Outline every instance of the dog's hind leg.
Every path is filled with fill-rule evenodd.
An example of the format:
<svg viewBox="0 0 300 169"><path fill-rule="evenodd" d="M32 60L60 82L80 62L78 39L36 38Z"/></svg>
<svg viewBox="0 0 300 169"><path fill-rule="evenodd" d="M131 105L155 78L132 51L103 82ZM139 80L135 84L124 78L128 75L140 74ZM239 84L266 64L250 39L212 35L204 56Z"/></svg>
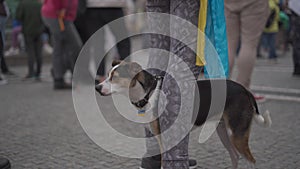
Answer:
<svg viewBox="0 0 300 169"><path fill-rule="evenodd" d="M232 137L232 141L234 145L238 151L242 156L246 158L247 161L253 163L251 164L255 164L256 161L253 156L249 148L249 147L248 143L250 130L248 128L246 132L242 134L238 134L234 132L233 133Z"/></svg>
<svg viewBox="0 0 300 169"><path fill-rule="evenodd" d="M237 169L238 165L239 155L237 151L232 143L228 134L225 122L223 118L222 118L219 123L216 130L219 137L224 146L228 151L230 155L233 169Z"/></svg>

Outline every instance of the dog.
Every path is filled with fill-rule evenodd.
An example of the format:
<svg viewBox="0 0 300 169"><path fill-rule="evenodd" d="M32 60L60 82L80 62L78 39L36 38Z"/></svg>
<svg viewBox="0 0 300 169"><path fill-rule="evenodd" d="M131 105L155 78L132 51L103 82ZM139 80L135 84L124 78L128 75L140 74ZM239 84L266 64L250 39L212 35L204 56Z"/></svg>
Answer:
<svg viewBox="0 0 300 169"><path fill-rule="evenodd" d="M211 87L213 83L217 86L219 85L226 84L226 97L225 106L222 110L221 118L216 129L219 137L224 146L228 151L230 155L233 168L234 169L238 167L239 154L249 162L250 167L254 167L256 161L251 152L248 144L251 124L253 119L258 123L266 127L271 125L272 122L268 110L263 114L259 113L258 107L254 97L251 92L241 85L231 80L219 79L215 80L197 80L198 90L197 96L198 95L201 101L199 104L194 104L194 117L192 122L194 126L202 126L208 119L208 114L211 104L212 91ZM111 69L106 80L96 85L96 91L103 96L107 96L116 93L120 93L129 92L129 98L134 106L139 110L145 110L145 107L149 107L149 104L155 104L159 96L158 92L162 82L162 77L154 76L142 68L137 62L113 61ZM154 135L159 135L160 133L159 117L153 117L153 121L149 123L151 130ZM160 138L158 138L158 142L162 151Z"/></svg>

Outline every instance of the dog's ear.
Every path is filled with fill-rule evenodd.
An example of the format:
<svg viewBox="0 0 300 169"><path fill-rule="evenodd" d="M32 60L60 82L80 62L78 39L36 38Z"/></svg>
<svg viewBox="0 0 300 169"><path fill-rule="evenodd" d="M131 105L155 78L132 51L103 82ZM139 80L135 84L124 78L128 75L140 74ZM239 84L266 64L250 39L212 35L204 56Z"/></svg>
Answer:
<svg viewBox="0 0 300 169"><path fill-rule="evenodd" d="M122 61L120 60L113 60L112 64L112 68L113 67L120 64Z"/></svg>
<svg viewBox="0 0 300 169"><path fill-rule="evenodd" d="M127 65L129 65L129 73L132 78L136 76L136 75L142 71L142 67L137 63L135 62L133 62Z"/></svg>

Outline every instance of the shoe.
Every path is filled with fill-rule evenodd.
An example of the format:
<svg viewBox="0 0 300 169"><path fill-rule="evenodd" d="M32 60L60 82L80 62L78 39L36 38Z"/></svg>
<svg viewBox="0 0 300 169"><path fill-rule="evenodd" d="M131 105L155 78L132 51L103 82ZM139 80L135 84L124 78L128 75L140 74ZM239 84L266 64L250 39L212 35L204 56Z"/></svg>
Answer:
<svg viewBox="0 0 300 169"><path fill-rule="evenodd" d="M142 160L141 167L138 169L159 169L161 168L161 164L160 155L156 155L158 156L143 158ZM197 163L196 160L192 159L189 159L189 169L195 169L197 167Z"/></svg>
<svg viewBox="0 0 300 169"><path fill-rule="evenodd" d="M31 80L35 77L34 76L29 74L25 76L22 80L23 81Z"/></svg>
<svg viewBox="0 0 300 169"><path fill-rule="evenodd" d="M34 78L36 82L41 82L42 81L40 76L35 76Z"/></svg>
<svg viewBox="0 0 300 169"><path fill-rule="evenodd" d="M266 100L265 96L257 94L254 94L254 99L255 97L256 102L261 103L266 101Z"/></svg>
<svg viewBox="0 0 300 169"><path fill-rule="evenodd" d="M300 77L300 71L299 73L297 72L293 72L293 76L298 77Z"/></svg>
<svg viewBox="0 0 300 169"><path fill-rule="evenodd" d="M9 76L15 76L16 74L8 70L9 71L2 72L4 75Z"/></svg>
<svg viewBox="0 0 300 169"><path fill-rule="evenodd" d="M11 167L9 160L5 158L0 158L0 169L10 169Z"/></svg>
<svg viewBox="0 0 300 169"><path fill-rule="evenodd" d="M277 58L269 58L269 63L272 64L277 64L278 63Z"/></svg>
<svg viewBox="0 0 300 169"><path fill-rule="evenodd" d="M65 81L61 79L57 80L54 80L54 90L63 90L67 89L65 90L72 89L72 85L67 83L65 83Z"/></svg>
<svg viewBox="0 0 300 169"><path fill-rule="evenodd" d="M0 85L4 85L8 83L6 79L3 79L0 75Z"/></svg>
<svg viewBox="0 0 300 169"><path fill-rule="evenodd" d="M294 69L293 76L295 76L299 77L300 75L300 68L299 67L295 67Z"/></svg>
<svg viewBox="0 0 300 169"><path fill-rule="evenodd" d="M10 49L8 50L3 54L6 56L12 56L19 55L20 51L19 48L15 48L11 47L12 48L8 48Z"/></svg>
<svg viewBox="0 0 300 169"><path fill-rule="evenodd" d="M51 54L53 53L53 48L47 43L46 42L43 46L43 49L45 53L50 55Z"/></svg>

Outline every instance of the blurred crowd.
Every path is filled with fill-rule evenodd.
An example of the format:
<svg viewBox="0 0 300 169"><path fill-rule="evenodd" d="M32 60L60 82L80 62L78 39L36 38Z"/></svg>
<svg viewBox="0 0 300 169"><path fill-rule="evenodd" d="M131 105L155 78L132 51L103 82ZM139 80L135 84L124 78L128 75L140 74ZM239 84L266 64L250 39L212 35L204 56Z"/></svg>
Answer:
<svg viewBox="0 0 300 169"><path fill-rule="evenodd" d="M108 23L127 14L144 11L145 4L145 0L112 0L114 1L106 0L102 1L92 0L13 0L9 1L1 0L0 13L1 22L0 29L2 34L1 65L2 75L0 75L0 84L8 83L4 76L15 76L14 72L10 70L6 62L5 58L18 55L22 53L26 53L28 61L28 72L26 76L22 77L22 80L33 80L40 81L43 61L43 54L52 55L52 64L51 73L54 83L54 89L71 89L71 84L65 83L64 76L67 71L73 72L74 65L79 52L83 44L99 29ZM130 54L130 41L127 39L117 44L119 58L123 59ZM134 21L128 21L128 23L124 23L119 27L127 34L127 28L137 31L142 27L140 23L136 26L132 26ZM96 82L102 81L104 77L105 64L103 60L97 71ZM116 36L121 36L118 30L111 28L111 32ZM104 50L104 43L99 46L100 52Z"/></svg>
<svg viewBox="0 0 300 169"><path fill-rule="evenodd" d="M8 0L10 1L1 0L0 13L0 26L2 43L0 55L2 75L0 75L0 84L6 84L5 76L13 76L15 73L9 69L9 65L6 64L5 58L17 55L23 52L27 54L28 64L28 71L26 76L22 77L23 80L33 80L40 81L41 77L43 58L43 54L52 55L52 66L51 73L54 83L54 89L70 89L72 85L66 83L64 79L65 72L73 71L75 62L82 45L100 28L110 22L125 15L138 12L144 12L146 0L77 0ZM289 7L288 0L269 0L269 13L265 27L257 48L257 58L268 58L270 62L276 64L278 57L291 50L292 46L293 38L299 32L293 24L297 24L299 22L292 22L293 18L299 18L299 11L295 11ZM119 59L124 59L130 54L131 44L128 38L116 45L118 53ZM118 26L122 31L122 35L127 34L127 31L139 31L142 27L141 22L129 21ZM105 62L103 61L98 68L95 83L102 81L105 77ZM299 56L294 56L294 75L299 75ZM115 37L121 36L120 31L109 28ZM104 42L96 49L104 52ZM240 44L238 50L242 50L241 39ZM297 48L294 53L299 53ZM5 43L7 39L10 40Z"/></svg>

